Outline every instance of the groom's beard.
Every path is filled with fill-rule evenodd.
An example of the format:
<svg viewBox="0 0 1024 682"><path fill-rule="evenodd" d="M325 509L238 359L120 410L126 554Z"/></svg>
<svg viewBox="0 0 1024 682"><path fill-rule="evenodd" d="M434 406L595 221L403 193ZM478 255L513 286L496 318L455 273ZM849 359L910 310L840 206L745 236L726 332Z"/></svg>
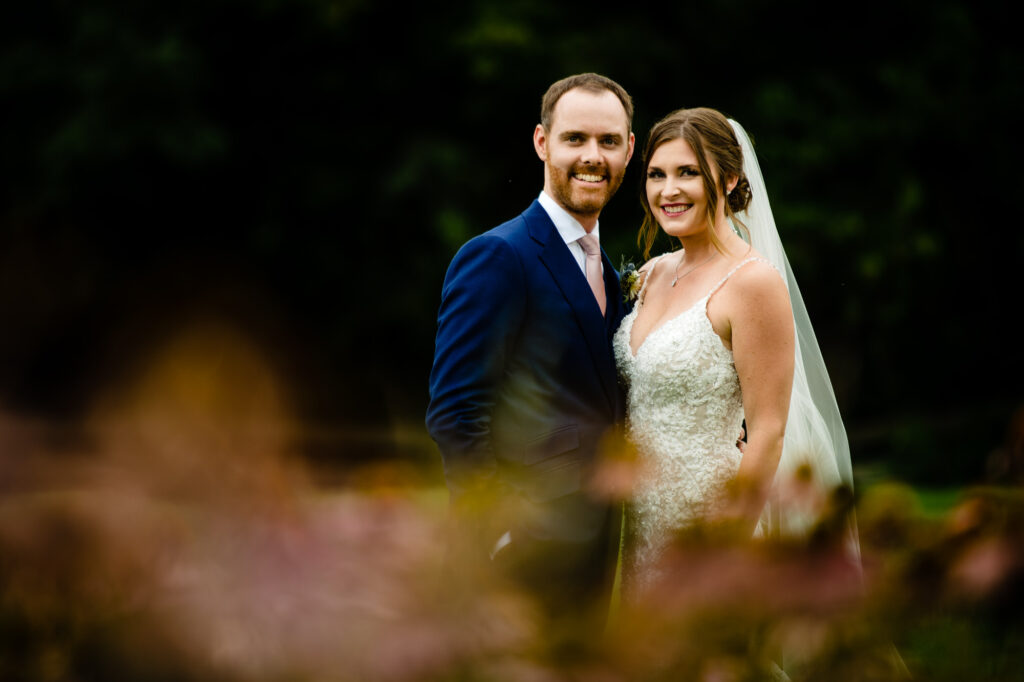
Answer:
<svg viewBox="0 0 1024 682"><path fill-rule="evenodd" d="M561 168L555 167L548 163L548 170L554 197L568 212L584 216L598 215L621 185L625 174L625 167L615 176L610 175L607 166L577 166L567 171ZM573 173L600 175L606 178L604 184L591 188L575 184L572 177Z"/></svg>

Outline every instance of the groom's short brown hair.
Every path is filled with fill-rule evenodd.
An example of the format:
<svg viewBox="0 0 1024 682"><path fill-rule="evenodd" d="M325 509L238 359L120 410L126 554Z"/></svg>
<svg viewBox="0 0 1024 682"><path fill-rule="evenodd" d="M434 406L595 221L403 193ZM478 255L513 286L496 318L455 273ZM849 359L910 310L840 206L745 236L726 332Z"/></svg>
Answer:
<svg viewBox="0 0 1024 682"><path fill-rule="evenodd" d="M541 113L541 124L546 132L550 130L553 112L558 100L567 92L573 89L578 88L591 93L599 93L605 90L610 91L617 96L624 108L627 118L627 129L632 130L633 105L631 97L622 86L607 77L594 73L583 73L564 78L552 84L542 98Z"/></svg>

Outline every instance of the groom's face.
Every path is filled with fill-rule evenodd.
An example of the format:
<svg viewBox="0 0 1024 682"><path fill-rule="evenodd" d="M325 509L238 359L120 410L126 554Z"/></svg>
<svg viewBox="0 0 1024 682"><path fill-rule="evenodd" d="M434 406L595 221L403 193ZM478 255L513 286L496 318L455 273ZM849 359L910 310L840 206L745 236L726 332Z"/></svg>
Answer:
<svg viewBox="0 0 1024 682"><path fill-rule="evenodd" d="M538 125L534 137L536 151L545 164L545 191L579 221L589 231L596 222L600 212L621 184L634 147L634 136L629 130L626 112L618 98L610 91L595 93L574 89L564 94L555 105L549 131Z"/></svg>

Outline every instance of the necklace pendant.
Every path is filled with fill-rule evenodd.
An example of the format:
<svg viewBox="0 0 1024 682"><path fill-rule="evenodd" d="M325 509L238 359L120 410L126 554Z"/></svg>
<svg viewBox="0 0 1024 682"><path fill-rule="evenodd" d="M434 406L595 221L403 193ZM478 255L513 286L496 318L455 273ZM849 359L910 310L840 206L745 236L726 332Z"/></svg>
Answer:
<svg viewBox="0 0 1024 682"><path fill-rule="evenodd" d="M677 275L672 281L670 286L673 287L675 286L679 278Z"/></svg>

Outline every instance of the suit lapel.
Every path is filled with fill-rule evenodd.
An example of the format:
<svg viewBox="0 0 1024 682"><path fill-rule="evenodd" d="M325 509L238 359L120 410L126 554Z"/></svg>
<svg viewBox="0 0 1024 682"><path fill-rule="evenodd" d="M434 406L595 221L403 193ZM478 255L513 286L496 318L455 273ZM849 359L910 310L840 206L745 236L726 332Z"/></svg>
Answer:
<svg viewBox="0 0 1024 682"><path fill-rule="evenodd" d="M622 296L619 280L619 274L602 248L602 256L604 267L604 278L607 304L605 317L606 325L606 332L609 345L623 318L628 311ZM609 353L608 358L608 382L605 386L606 391L610 392L618 414L624 414L623 395L618 382L618 374L613 353Z"/></svg>
<svg viewBox="0 0 1024 682"><path fill-rule="evenodd" d="M616 410L616 378L614 361L609 350L607 320L601 313L593 294L577 263L544 209L537 201L524 213L533 239L543 246L539 257L570 306L584 338L610 407ZM608 297L607 315L620 309L611 298L618 294L613 288L609 290L609 281L614 279L614 270L604 255L606 292Z"/></svg>
<svg viewBox="0 0 1024 682"><path fill-rule="evenodd" d="M606 310L606 317L611 327L612 333L616 329L624 313L624 305L618 279L619 274L615 269L602 247L603 272L607 303Z"/></svg>

